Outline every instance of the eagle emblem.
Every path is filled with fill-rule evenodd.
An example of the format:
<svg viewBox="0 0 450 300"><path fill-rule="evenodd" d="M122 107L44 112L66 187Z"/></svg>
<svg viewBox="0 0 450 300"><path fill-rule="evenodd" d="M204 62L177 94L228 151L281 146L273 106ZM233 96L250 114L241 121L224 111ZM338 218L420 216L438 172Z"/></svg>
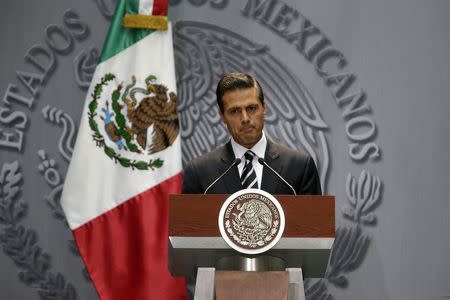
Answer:
<svg viewBox="0 0 450 300"><path fill-rule="evenodd" d="M253 199L249 201L242 204L238 204L237 208L239 212L238 214L234 214L235 217L234 222L236 225L245 226L249 227L253 229L266 230L271 227L272 219L272 215L270 210L266 204L259 200Z"/></svg>
<svg viewBox="0 0 450 300"><path fill-rule="evenodd" d="M272 248L278 241L281 237L284 230L285 222L284 212L281 206L274 196L262 190L256 189L243 189L233 194L226 199L220 210L218 219L219 229L223 238L229 246L242 253L249 254L260 254Z"/></svg>
<svg viewBox="0 0 450 300"><path fill-rule="evenodd" d="M129 83L125 85L121 81L113 90L107 99L102 99L102 94L117 76L110 73L105 75L95 87L89 107L88 113L89 119L89 125L92 131L92 136L97 146L104 148L105 153L116 162L124 166L144 170L157 168L161 167L163 162L159 159L147 161L136 159L139 154L148 155L160 152L173 144L179 133L179 128L177 107L178 99L176 93L168 90L167 86L157 82L156 76L150 74L145 80L145 87L138 87L135 75L131 76ZM124 152L131 152L133 158L124 157ZM100 114L96 111L100 105Z"/></svg>

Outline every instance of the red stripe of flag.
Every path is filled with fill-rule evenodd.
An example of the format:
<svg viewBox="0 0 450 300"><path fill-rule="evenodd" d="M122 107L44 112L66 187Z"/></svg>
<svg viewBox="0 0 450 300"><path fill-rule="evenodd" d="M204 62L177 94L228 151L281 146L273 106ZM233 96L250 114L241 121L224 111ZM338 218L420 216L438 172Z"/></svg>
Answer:
<svg viewBox="0 0 450 300"><path fill-rule="evenodd" d="M180 193L182 178L181 173L138 195L78 228L73 231L81 255L101 299L186 299L185 278L176 278L171 276L168 270L168 194Z"/></svg>
<svg viewBox="0 0 450 300"><path fill-rule="evenodd" d="M168 0L154 0L153 7L153 15L167 16L168 12Z"/></svg>

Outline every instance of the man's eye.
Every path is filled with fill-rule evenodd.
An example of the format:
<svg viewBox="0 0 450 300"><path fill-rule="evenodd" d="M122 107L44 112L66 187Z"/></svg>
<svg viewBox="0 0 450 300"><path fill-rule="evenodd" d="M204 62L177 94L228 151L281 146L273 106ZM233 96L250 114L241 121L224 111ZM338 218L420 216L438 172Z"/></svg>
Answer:
<svg viewBox="0 0 450 300"><path fill-rule="evenodd" d="M256 106L251 106L247 107L247 112L250 113L255 113L258 109L258 107Z"/></svg>
<svg viewBox="0 0 450 300"><path fill-rule="evenodd" d="M239 110L236 108L234 109L229 110L229 112L231 115L235 115L239 113Z"/></svg>

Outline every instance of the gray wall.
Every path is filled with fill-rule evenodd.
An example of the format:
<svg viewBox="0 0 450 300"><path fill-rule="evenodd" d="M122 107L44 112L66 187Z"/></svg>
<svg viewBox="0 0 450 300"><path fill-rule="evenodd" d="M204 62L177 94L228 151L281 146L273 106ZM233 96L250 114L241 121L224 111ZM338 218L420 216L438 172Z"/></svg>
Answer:
<svg viewBox="0 0 450 300"><path fill-rule="evenodd" d="M316 158L326 193L336 195L337 219L337 239L326 278L320 281L313 279L307 281L308 299L324 299L327 294L333 299L444 299L450 297L450 263L446 256L450 251L448 186L450 182L450 160L447 154L450 144L447 137L450 127L447 115L450 111L450 36L448 32L450 5L449 1L387 0L274 1L172 0L171 14L176 25L174 35L183 137L183 160L188 160L222 143L228 138L216 115L213 91L218 77L225 72L238 69L254 74L261 82L267 94L270 118L266 125L266 132L271 138L293 147L306 150ZM69 161L89 79L106 34L114 0L57 1L20 1L2 1L0 73L0 192L0 299L96 299L96 294L73 247L72 238L59 208L60 192ZM40 70L32 62L48 67L50 61L46 53L53 57L52 70ZM8 133L13 140L23 133L23 142L4 142ZM354 100L354 111L348 110L351 105L348 100ZM19 77L28 81L30 88L26 87Z"/></svg>

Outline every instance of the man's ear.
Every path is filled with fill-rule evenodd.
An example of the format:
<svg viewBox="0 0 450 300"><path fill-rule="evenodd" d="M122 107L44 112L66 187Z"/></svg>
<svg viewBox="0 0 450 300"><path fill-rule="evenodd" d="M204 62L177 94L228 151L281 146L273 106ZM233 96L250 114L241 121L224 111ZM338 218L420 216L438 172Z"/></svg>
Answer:
<svg viewBox="0 0 450 300"><path fill-rule="evenodd" d="M221 117L222 122L224 122L224 115L220 108L218 108L220 117Z"/></svg>

